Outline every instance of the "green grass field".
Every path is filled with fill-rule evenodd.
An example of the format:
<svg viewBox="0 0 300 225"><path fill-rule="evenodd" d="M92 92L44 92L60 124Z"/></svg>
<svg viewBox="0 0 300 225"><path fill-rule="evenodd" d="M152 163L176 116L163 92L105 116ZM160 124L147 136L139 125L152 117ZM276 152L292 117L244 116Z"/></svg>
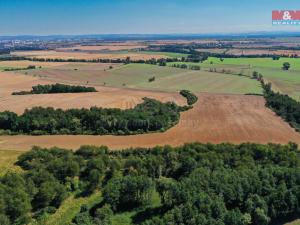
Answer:
<svg viewBox="0 0 300 225"><path fill-rule="evenodd" d="M88 206L90 208L102 201L102 197L101 192L97 192L87 197L83 197L75 198L73 195L66 199L55 213L46 218L38 224L51 225L70 225L73 219L80 211L81 206L84 205Z"/></svg>
<svg viewBox="0 0 300 225"><path fill-rule="evenodd" d="M154 209L161 206L160 198L158 193L157 192L153 192L152 198L151 201L152 201L149 207L143 208L138 208L131 211L120 213L113 215L112 220L111 218L112 225L131 225L133 220L135 219L138 220L143 220L145 219L141 216L145 211L149 210Z"/></svg>
<svg viewBox="0 0 300 225"><path fill-rule="evenodd" d="M167 67L163 67L144 64L133 64L118 66L112 70L102 71L96 71L94 68L90 70L87 66L77 71L70 69L61 70L55 68L49 69L51 74L55 73L56 78L63 77L62 81L68 81L72 82L75 78L96 85L103 85L115 87L123 87L152 90L169 91L177 91L183 89L189 89L195 92L226 93L238 94L253 93L261 93L261 88L259 82L248 78L252 76L253 70L263 74L264 78L273 84L273 89L289 95L295 99L300 100L300 59L292 58L280 58L280 60L274 60L270 58L225 58L223 62L216 58L210 57L206 62L196 64L201 66L201 71L196 71L174 68L170 66L175 63L169 63ZM291 62L291 67L289 71L285 71L281 69L283 62ZM37 73L41 75L47 75L46 71L40 71L36 70L30 73ZM154 82L147 81L154 76L156 78ZM210 69L216 69L218 73L210 72ZM220 72L225 69L229 74ZM233 74L243 74L244 76L231 75Z"/></svg>
<svg viewBox="0 0 300 225"><path fill-rule="evenodd" d="M15 161L16 163L18 156L23 152L7 150L0 150L0 176L2 176L8 172L21 172L22 170L22 169L15 165Z"/></svg>
<svg viewBox="0 0 300 225"><path fill-rule="evenodd" d="M167 67L163 67L141 64L131 64L109 71L110 75L103 78L103 82L105 82L107 86L124 87L153 90L172 91L177 91L183 89L188 89L195 92L229 93L232 94L261 93L261 88L258 82L247 77L203 71L196 71ZM156 78L154 82L149 82L148 79L154 76Z"/></svg>
<svg viewBox="0 0 300 225"><path fill-rule="evenodd" d="M160 55L165 56L171 58L177 58L186 57L189 55L187 54L182 53L168 52L164 52L148 51L130 50L119 50L117 51L103 50L102 53L113 54L125 54L136 53L150 55Z"/></svg>
<svg viewBox="0 0 300 225"><path fill-rule="evenodd" d="M281 69L284 62L289 62L291 65L291 70L300 70L300 58L286 58L282 57L278 60L274 60L271 58L224 58L224 59L223 63L219 58L212 57L208 57L210 58L202 64L210 64L211 61L215 64L228 65L241 65L255 67L270 68L282 70Z"/></svg>
<svg viewBox="0 0 300 225"><path fill-rule="evenodd" d="M300 58L281 58L278 60L274 60L271 58L226 58L221 62L219 58L211 57L208 60L202 63L185 63L190 65L195 64L201 66L201 70L207 71L211 68L215 68L220 71L221 69L229 70L233 73L240 73L247 76L251 76L253 71L256 71L262 74L267 81L272 83L274 89L290 96L300 101ZM289 71L282 70L282 65L285 61L291 63L291 67ZM169 63L170 67L173 63Z"/></svg>
<svg viewBox="0 0 300 225"><path fill-rule="evenodd" d="M216 58L211 58L205 63L208 64L212 61L218 65L239 65L244 66L248 64L250 67L248 70L248 74L254 71L260 72L264 76L266 80L272 83L274 89L283 93L287 94L296 99L300 100L300 58L281 58L278 60L274 60L270 58L244 58L230 59L226 59L222 62ZM288 62L292 65L289 71L285 71L281 69L283 62Z"/></svg>
<svg viewBox="0 0 300 225"><path fill-rule="evenodd" d="M11 67L0 66L0 72L4 71L6 69L11 69Z"/></svg>
<svg viewBox="0 0 300 225"><path fill-rule="evenodd" d="M138 53L144 54L157 55L163 55L168 57L175 58L187 57L189 55L187 54L182 53L168 52L163 52L147 51L139 51Z"/></svg>

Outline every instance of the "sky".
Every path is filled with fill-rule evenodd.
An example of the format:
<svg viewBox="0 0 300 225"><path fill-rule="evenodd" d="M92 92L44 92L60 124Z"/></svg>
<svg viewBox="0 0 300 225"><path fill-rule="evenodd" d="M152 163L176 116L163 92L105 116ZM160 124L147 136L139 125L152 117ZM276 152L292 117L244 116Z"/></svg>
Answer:
<svg viewBox="0 0 300 225"><path fill-rule="evenodd" d="M193 33L198 34L231 33L251 32L260 31L300 31L300 26L272 26L271 16L272 10L300 10L300 0L183 0L0 0L0 35L51 35L68 34L72 35L81 34L178 34L182 33L189 34Z"/></svg>

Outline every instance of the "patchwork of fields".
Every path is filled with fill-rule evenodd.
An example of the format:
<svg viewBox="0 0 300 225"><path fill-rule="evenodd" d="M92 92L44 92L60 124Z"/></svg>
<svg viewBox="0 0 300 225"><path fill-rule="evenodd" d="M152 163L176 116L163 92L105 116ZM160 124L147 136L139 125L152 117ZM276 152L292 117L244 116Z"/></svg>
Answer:
<svg viewBox="0 0 300 225"><path fill-rule="evenodd" d="M133 60L147 60L155 58L155 59L179 57L186 56L186 54L175 53L155 52L134 51L120 50L116 50L112 51L103 49L98 51L96 50L73 51L69 50L65 51L58 50L46 51L17 51L12 53L13 55L18 56L25 56L30 58L51 59L83 59L87 60L100 59L124 59L129 57Z"/></svg>
<svg viewBox="0 0 300 225"><path fill-rule="evenodd" d="M263 143L271 142L280 143L286 143L291 140L300 144L299 135L287 124L277 117L269 110L264 107L264 98L256 96L244 96L248 93L261 94L262 90L259 82L251 78L252 71L256 70L264 75L265 79L270 80L276 89L289 94L297 98L298 68L298 59L285 59L275 60L264 58L249 59L245 58L219 60L215 58L209 58L205 63L200 63L201 71L176 68L169 66L161 66L142 64L131 64L127 65L117 64L85 63L44 63L25 61L0 62L1 67L13 68L24 67L32 64L38 66L36 69L0 73L0 91L1 111L10 110L20 114L27 108L37 106L61 108L65 109L98 106L109 108L131 108L142 101L142 97L149 97L164 101L173 101L183 106L185 100L178 94L178 90L187 89L199 94L199 101L193 110L183 113L180 124L164 133L134 136L124 136L120 137L110 136L101 137L91 136L41 136L37 137L19 136L1 136L1 149L27 150L34 143L43 146L61 145L68 148L75 148L82 144L104 144L116 149L125 148L133 146L150 146L167 144L176 145L194 141L219 143L228 141L238 143L249 141ZM54 83L54 82L95 86L99 92L91 93L31 95L23 96L11 96L12 91L29 90L32 85ZM281 64L287 60L291 63L291 71L281 71ZM149 82L151 77L155 77L155 81Z"/></svg>
<svg viewBox="0 0 300 225"><path fill-rule="evenodd" d="M130 65L116 66L112 69L108 69L108 65L104 67L96 65L83 66L77 65L78 70L74 70L74 66L60 66L53 68L47 68L39 70L26 71L25 73L55 82L60 82L95 85L124 88L131 88L148 90L169 91L178 91L182 89L188 89L195 92L223 93L232 94L261 93L260 83L247 77L228 74L224 74L205 71L196 71L167 67L162 67L144 64L128 64ZM150 77L155 77L155 81L149 82Z"/></svg>
<svg viewBox="0 0 300 225"><path fill-rule="evenodd" d="M300 59L280 58L280 60L273 60L269 58L227 58L222 61L217 58L210 58L206 61L198 64L202 70L179 69L172 66L173 62L165 66L142 64L128 64L74 63L18 61L0 61L0 111L9 110L21 115L25 110L36 106L60 108L62 109L99 107L129 109L142 102L144 97L154 98L163 102L170 101L182 106L186 104L186 99L179 94L180 90L187 89L195 93L199 99L192 109L181 113L180 120L178 124L164 132L126 136L58 135L50 135L34 136L20 135L12 136L0 135L0 177L8 171L23 172L14 164L22 151L27 151L34 145L45 147L51 147L56 146L69 149L76 149L83 145L104 145L113 150L127 149L134 147L153 147L159 145L166 145L177 146L192 142L211 143L221 143L228 142L236 144L248 142L267 144L271 143L286 144L291 141L300 144L300 135L284 121L269 109L265 107L265 99L261 96L245 95L250 94L262 94L262 88L259 82L251 78L253 70L263 74L267 81L272 82L274 89L287 94L296 99L300 100ZM55 213L44 218L44 224L70 223L79 212L82 205L93 206L99 203L102 198L100 191L86 197L69 196ZM22 95L10 95L16 91L29 91L32 86L40 84L59 83L92 86L99 92L85 93ZM65 57L97 57L101 53L73 52L48 52L30 53L36 56ZM112 220L113 224L129 224L134 211L114 214ZM151 58L154 54L158 59L162 56L175 57L185 56L179 53L143 52L137 52L135 57L147 57ZM111 48L117 52L111 55L117 56L129 54L120 46ZM30 65L35 65L37 69L30 69L7 72L2 71L7 68L25 68ZM110 49L110 46L99 46L93 48L83 47L82 51ZM291 68L288 72L281 69L284 62L290 62ZM196 63L185 63L191 65Z"/></svg>
<svg viewBox="0 0 300 225"><path fill-rule="evenodd" d="M202 63L186 63L192 65L198 65L203 69L201 70L209 71L209 69L215 69L219 72L222 72L222 70L229 71L229 73L241 74L247 76L251 77L254 70L262 74L266 80L272 83L274 89L290 96L300 101L300 58L284 58L282 57L278 60L274 60L271 58L225 58L222 62L219 58L211 57L208 60ZM282 66L284 62L289 62L291 66L288 71L282 70ZM173 63L169 63L170 67Z"/></svg>

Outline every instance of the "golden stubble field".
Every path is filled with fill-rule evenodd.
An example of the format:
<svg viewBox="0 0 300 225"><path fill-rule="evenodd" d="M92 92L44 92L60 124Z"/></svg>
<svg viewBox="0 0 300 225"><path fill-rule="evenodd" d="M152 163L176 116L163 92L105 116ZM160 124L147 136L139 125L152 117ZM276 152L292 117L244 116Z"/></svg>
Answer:
<svg viewBox="0 0 300 225"><path fill-rule="evenodd" d="M48 50L50 51L44 50L46 51L20 51L12 52L13 55L20 56L25 56L30 58L57 59L83 59L87 60L100 59L125 59L129 57L133 60L146 60L154 58L157 59L163 58L167 58L167 56L158 54L144 54L136 52L124 53L98 53L82 51L83 52L77 51L60 51Z"/></svg>
<svg viewBox="0 0 300 225"><path fill-rule="evenodd" d="M37 106L60 108L64 109L77 108L88 108L95 106L109 108L132 108L137 104L142 102L144 97L154 98L164 102L169 101L173 101L181 105L185 104L185 99L181 97L178 93L159 92L125 89L114 88L95 86L98 92L84 93L45 94L35 95L11 95L11 92L23 90L30 90L32 86L39 84L48 84L55 83L44 79L37 77L9 72L0 72L0 111L4 111L7 110L22 114L26 108L31 108Z"/></svg>
<svg viewBox="0 0 300 225"><path fill-rule="evenodd" d="M148 46L141 42L115 42L113 43L107 43L91 45L76 45L72 47L62 48L58 48L55 50L60 51L76 50L87 51L98 51L105 50L114 51L129 50L136 49L145 48Z"/></svg>

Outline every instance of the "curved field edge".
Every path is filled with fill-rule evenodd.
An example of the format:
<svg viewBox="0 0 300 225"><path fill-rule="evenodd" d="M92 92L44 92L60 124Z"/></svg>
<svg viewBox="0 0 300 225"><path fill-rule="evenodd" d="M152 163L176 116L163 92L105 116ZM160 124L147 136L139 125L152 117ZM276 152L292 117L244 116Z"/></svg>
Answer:
<svg viewBox="0 0 300 225"><path fill-rule="evenodd" d="M197 95L199 99L192 109L181 114L181 118L178 124L174 127L163 133L137 135L133 136L86 136L82 135L40 136L26 136L22 135L14 136L0 136L0 142L2 142L0 149L27 150L31 148L33 144L44 147L51 147L56 146L71 149L75 149L82 145L105 145L112 149L123 149L133 147L152 147L158 145L167 145L176 146L191 142L214 143L230 142L236 144L245 142L260 143L277 143L286 144L290 141L300 144L300 135L284 121L269 109L265 107L265 100L262 96L239 95L224 95L203 93Z"/></svg>

